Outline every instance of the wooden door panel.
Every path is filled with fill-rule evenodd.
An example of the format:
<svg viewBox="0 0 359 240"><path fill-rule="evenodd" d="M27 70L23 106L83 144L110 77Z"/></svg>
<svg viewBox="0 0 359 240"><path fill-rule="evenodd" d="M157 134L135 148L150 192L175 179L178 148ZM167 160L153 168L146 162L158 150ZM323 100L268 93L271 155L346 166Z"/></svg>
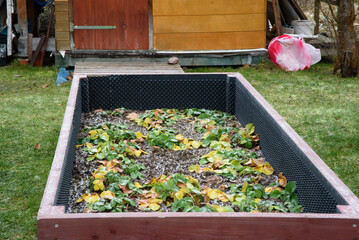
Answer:
<svg viewBox="0 0 359 240"><path fill-rule="evenodd" d="M74 25L81 26L116 26L116 29L75 30L74 35L75 49L81 49L115 50L124 50L149 49L148 12L148 0L104 0L100 1L96 0L73 0L74 14Z"/></svg>

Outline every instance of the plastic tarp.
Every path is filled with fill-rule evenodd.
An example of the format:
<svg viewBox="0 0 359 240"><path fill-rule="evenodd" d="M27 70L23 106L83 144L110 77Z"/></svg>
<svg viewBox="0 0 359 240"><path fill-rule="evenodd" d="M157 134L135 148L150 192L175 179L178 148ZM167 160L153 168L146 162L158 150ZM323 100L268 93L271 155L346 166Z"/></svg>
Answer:
<svg viewBox="0 0 359 240"><path fill-rule="evenodd" d="M318 63L321 59L321 54L319 49L317 49L311 45L304 42L303 38L298 38L292 37L288 35L283 35L273 39L268 46L268 50L271 61L287 71L294 71L303 70L308 68L312 65Z"/></svg>

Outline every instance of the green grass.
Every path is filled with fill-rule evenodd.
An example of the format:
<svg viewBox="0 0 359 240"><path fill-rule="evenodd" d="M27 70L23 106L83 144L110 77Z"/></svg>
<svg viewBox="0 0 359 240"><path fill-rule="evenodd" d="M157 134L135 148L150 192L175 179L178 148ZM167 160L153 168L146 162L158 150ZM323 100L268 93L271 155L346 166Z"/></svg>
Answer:
<svg viewBox="0 0 359 240"><path fill-rule="evenodd" d="M0 175L0 239L36 239L36 218L56 147L57 141L63 118L68 94L69 86L57 87L55 83L56 79L56 68L39 68L25 67L16 63L8 67L0 68ZM38 150L33 147L39 143L42 148Z"/></svg>
<svg viewBox="0 0 359 240"><path fill-rule="evenodd" d="M359 77L355 78L344 79L332 75L332 64L322 63L313 66L309 69L301 72L286 72L282 70L268 61L265 61L256 67L229 68L198 68L188 69L188 72L240 72L312 148L357 196L359 196Z"/></svg>
<svg viewBox="0 0 359 240"><path fill-rule="evenodd" d="M36 218L56 147L57 141L63 118L70 84L60 87L56 87L56 68L39 68L25 67L16 63L8 67L0 68L0 186L0 239L36 239ZM283 71L266 61L256 67L230 68L198 68L190 69L186 72L241 72L247 79L288 122L334 171L355 194L359 197L359 78L353 79L341 79L331 74L332 64L319 64L306 71L290 73ZM33 148L37 144L42 145L40 150ZM14 75L23 75L18 78Z"/></svg>

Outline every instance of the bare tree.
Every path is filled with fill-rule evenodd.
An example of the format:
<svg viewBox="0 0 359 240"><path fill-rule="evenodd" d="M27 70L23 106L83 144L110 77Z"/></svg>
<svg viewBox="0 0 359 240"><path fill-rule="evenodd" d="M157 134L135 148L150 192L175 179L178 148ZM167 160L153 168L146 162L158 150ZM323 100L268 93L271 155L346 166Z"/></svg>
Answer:
<svg viewBox="0 0 359 240"><path fill-rule="evenodd" d="M335 67L334 72L337 72L340 68L341 72L341 75L343 78L348 77L356 77L358 73L358 48L356 34L354 30L355 13L354 0L338 0L338 9L336 19L337 24L338 28L337 41L337 47L338 55L337 62Z"/></svg>

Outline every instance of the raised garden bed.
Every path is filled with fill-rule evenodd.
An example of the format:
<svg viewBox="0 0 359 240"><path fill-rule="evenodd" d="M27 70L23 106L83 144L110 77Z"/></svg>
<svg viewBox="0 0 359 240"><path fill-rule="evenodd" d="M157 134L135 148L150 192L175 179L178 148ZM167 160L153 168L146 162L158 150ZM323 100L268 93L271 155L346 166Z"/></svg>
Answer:
<svg viewBox="0 0 359 240"><path fill-rule="evenodd" d="M75 76L73 83L56 153L38 216L38 237L42 239L53 238L74 238L78 239L101 238L157 238L161 239L176 238L213 238L217 237L276 238L288 238L333 239L358 237L359 201L352 192L348 189L310 148L250 85L241 75L209 74L180 74L178 75L134 75L97 77ZM195 108L213 109L236 115L240 123L244 126L248 123L253 123L260 138L261 150L266 160L277 172L281 172L290 181L296 181L299 204L304 207L304 213L292 213L202 212L198 213L170 212L89 213L66 213L77 141L77 135L80 129L81 114L100 108L113 110L120 107L138 110L165 108L176 108L180 109Z"/></svg>

